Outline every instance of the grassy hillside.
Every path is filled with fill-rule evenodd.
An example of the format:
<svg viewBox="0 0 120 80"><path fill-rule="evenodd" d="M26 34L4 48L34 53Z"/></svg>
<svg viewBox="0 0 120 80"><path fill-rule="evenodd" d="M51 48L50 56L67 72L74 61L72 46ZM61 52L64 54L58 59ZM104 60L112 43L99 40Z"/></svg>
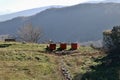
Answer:
<svg viewBox="0 0 120 80"><path fill-rule="evenodd" d="M94 61L95 58L100 58L104 56L104 54L99 51L93 49L89 47L80 47L78 50L80 51L77 53L75 53L68 55L59 56L52 54L45 53L44 47L45 49L46 45L44 44L35 44L27 43L27 44L12 42L0 42L0 80L64 80L64 77L61 72L61 61L63 61L65 66L69 71L71 75L74 79L75 80L80 80L83 74L93 70L88 66L92 66L100 64L100 61L99 63L95 62ZM77 77L75 77L79 74L81 74L81 76Z"/></svg>

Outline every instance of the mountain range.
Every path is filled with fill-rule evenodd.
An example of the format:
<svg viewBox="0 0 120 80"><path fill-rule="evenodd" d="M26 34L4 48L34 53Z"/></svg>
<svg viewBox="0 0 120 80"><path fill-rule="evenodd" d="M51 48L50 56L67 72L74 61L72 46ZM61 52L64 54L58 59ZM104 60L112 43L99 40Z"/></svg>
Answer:
<svg viewBox="0 0 120 80"><path fill-rule="evenodd" d="M2 15L0 15L0 22L1 22L12 19L18 17L24 17L25 16L26 17L34 15L43 11L50 8L59 8L64 7L59 5L55 5L53 6L49 6L37 8L30 9L26 10L13 13Z"/></svg>
<svg viewBox="0 0 120 80"><path fill-rule="evenodd" d="M120 3L83 3L85 4L80 4L73 6L66 7L60 8L50 8L36 14L28 17L17 17L7 21L1 22L0 23L0 34L16 34L17 30L25 24L30 23L31 23L35 26L39 26L42 30L44 35L44 40L48 40L50 39L54 41L63 41L61 42L68 41L78 41L82 42L93 41L102 39L102 32L107 29L111 29L113 26L120 25Z"/></svg>
<svg viewBox="0 0 120 80"><path fill-rule="evenodd" d="M106 0L104 1L102 2L109 2L120 3L120 0Z"/></svg>

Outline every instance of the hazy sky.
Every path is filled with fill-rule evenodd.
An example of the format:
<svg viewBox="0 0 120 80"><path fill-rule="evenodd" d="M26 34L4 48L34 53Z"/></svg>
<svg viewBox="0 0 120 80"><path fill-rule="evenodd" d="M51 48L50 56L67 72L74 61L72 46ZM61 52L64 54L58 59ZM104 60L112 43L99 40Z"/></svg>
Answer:
<svg viewBox="0 0 120 80"><path fill-rule="evenodd" d="M86 2L91 1L104 1L102 0L0 0L0 15L9 13L14 12L20 11L33 8L46 6L55 5L72 5Z"/></svg>

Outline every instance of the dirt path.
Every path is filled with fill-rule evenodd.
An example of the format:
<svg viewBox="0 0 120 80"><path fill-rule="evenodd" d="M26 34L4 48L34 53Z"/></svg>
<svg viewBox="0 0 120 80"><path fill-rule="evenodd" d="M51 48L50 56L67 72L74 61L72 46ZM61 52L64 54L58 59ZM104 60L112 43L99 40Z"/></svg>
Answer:
<svg viewBox="0 0 120 80"><path fill-rule="evenodd" d="M63 59L63 57L60 57L60 69L62 76L63 74L64 80L73 80L71 75L69 71L65 65L66 65Z"/></svg>

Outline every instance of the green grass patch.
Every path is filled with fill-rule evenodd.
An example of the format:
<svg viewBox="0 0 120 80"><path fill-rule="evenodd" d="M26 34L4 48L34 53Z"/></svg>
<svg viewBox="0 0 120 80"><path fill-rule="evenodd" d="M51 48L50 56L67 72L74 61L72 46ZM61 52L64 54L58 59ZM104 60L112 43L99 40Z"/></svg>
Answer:
<svg viewBox="0 0 120 80"><path fill-rule="evenodd" d="M26 44L15 42L0 42L1 45L0 50L0 80L64 80L60 70L60 62L62 57L64 61L66 66L69 70L72 75L73 78L80 73L81 73L81 75L85 74L85 73L93 70L88 67L91 66L95 66L99 64L101 64L97 62L94 62L94 58L98 58L104 56L104 55L99 53L99 51L94 49L90 47L81 47L77 50L80 52L62 56L57 56L51 53L52 54L45 53L45 49L47 44L43 44L27 43ZM71 47L69 46L66 48L68 49ZM60 45L57 45L57 49L59 46Z"/></svg>

